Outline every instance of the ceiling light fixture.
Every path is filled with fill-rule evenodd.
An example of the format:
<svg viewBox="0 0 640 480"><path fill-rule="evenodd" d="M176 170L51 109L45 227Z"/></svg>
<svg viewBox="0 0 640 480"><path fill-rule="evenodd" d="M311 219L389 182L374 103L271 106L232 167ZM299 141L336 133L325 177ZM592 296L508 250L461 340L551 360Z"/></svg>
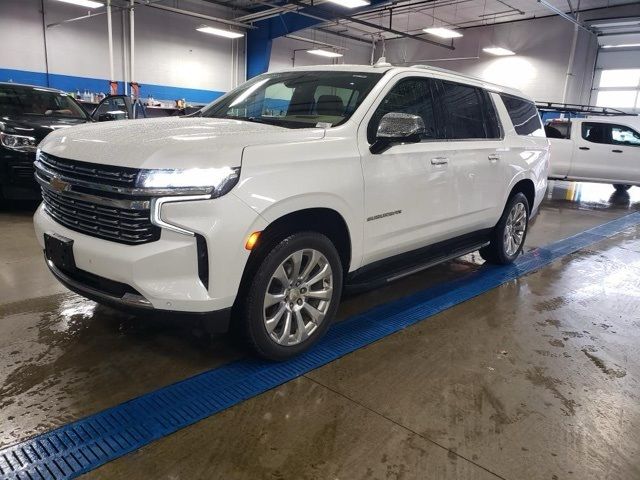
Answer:
<svg viewBox="0 0 640 480"><path fill-rule="evenodd" d="M506 56L515 55L515 52L512 51L501 47L485 47L487 48L483 48L483 51L490 54L498 56Z"/></svg>
<svg viewBox="0 0 640 480"><path fill-rule="evenodd" d="M328 0L329 2L348 8L356 8L370 5L370 1L366 0Z"/></svg>
<svg viewBox="0 0 640 480"><path fill-rule="evenodd" d="M104 4L100 2L89 0L57 0L60 2L71 4L84 7L95 9L95 8L99 8L104 6Z"/></svg>
<svg viewBox="0 0 640 480"><path fill-rule="evenodd" d="M460 33L451 29L442 27L431 27L423 29L424 32L438 37L448 39L461 37L464 36Z"/></svg>
<svg viewBox="0 0 640 480"><path fill-rule="evenodd" d="M244 37L244 33L236 31L228 30L221 29L208 26L201 26L196 29L197 31L205 33L223 37L233 39L240 38Z"/></svg>
<svg viewBox="0 0 640 480"><path fill-rule="evenodd" d="M602 48L623 48L636 47L640 47L640 43L632 43L628 44L608 45L603 45Z"/></svg>
<svg viewBox="0 0 640 480"><path fill-rule="evenodd" d="M322 49L310 49L312 50L307 50L307 53L320 56L331 58L334 58L343 57L342 53L335 52Z"/></svg>

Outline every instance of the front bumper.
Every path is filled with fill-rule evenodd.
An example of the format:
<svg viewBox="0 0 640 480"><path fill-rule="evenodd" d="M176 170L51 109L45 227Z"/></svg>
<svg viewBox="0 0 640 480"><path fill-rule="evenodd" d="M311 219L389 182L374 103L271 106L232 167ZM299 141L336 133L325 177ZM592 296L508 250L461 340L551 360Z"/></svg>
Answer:
<svg viewBox="0 0 640 480"><path fill-rule="evenodd" d="M209 282L208 289L199 277L197 237L163 229L159 240L139 245L126 245L94 237L71 230L59 224L40 206L33 217L38 240L44 250L44 233L57 234L73 240L73 253L78 271L130 287L129 295L114 295L103 288L96 288L84 276L74 278L63 272L52 270L53 274L69 288L84 296L119 308L141 312L147 311L171 313L179 312L208 314L229 309L234 303L249 253L243 246L250 232L265 229L265 221L232 193L214 200L190 201L166 204L161 212L163 220L205 237L208 251Z"/></svg>
<svg viewBox="0 0 640 480"><path fill-rule="evenodd" d="M94 301L128 313L134 313L138 315L160 314L175 319L176 317L183 321L192 322L196 326L204 327L209 333L223 333L228 331L231 314L231 307L211 312L186 312L166 310L156 310L150 302L137 292L126 292L121 295L116 294L105 286L107 290L100 288L99 283L106 284L111 282L96 276L90 276L91 286L87 281L87 272L78 271L76 275L70 275L60 270L51 261L46 260L47 266L57 280L70 290L84 297Z"/></svg>

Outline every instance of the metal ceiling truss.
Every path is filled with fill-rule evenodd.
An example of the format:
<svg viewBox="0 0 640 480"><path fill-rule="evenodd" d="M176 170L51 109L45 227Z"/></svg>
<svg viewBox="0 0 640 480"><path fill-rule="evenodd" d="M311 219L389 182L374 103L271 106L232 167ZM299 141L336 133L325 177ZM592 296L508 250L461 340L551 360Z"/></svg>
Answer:
<svg viewBox="0 0 640 480"><path fill-rule="evenodd" d="M310 13L317 17L324 18L325 21L332 21L336 19L340 19L355 23L373 29L377 32L385 32L394 34L399 37L407 38L419 41L451 50L456 49L452 45L444 44L424 38L420 36L414 35L392 28L362 20L356 16L349 16L333 10L328 10L322 7L316 6L310 6L298 0L293 0L288 3L304 8L306 12ZM375 32L367 32L371 34Z"/></svg>

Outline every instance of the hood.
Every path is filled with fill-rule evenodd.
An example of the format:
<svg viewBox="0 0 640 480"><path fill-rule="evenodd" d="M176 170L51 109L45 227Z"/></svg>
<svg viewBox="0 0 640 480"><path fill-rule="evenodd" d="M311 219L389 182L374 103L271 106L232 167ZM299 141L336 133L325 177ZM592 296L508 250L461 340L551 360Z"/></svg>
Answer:
<svg viewBox="0 0 640 480"><path fill-rule="evenodd" d="M0 117L0 123L4 132L20 135L32 136L39 142L53 131L87 123L88 120L77 118L51 117L35 115L14 115L10 116L4 116Z"/></svg>
<svg viewBox="0 0 640 480"><path fill-rule="evenodd" d="M65 131L58 131L49 135L39 147L46 153L65 158L88 162L138 168L201 168L223 166L240 166L243 149L248 146L307 141L322 138L325 132L322 128L292 129L237 120L194 117L170 117L157 119L123 120L84 125Z"/></svg>

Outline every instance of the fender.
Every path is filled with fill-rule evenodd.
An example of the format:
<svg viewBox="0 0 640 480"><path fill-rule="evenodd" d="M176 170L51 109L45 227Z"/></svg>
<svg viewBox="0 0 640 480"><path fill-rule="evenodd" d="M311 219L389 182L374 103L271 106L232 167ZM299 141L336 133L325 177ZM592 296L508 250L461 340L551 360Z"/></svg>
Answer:
<svg viewBox="0 0 640 480"><path fill-rule="evenodd" d="M264 222L268 225L288 214L307 209L325 208L334 211L344 219L351 242L351 260L350 271L357 269L361 266L363 253L363 232L362 221L345 200L338 195L326 192L308 192L310 193L299 194L284 198L274 203L252 201L250 205L260 217L254 223L255 231L264 229Z"/></svg>

